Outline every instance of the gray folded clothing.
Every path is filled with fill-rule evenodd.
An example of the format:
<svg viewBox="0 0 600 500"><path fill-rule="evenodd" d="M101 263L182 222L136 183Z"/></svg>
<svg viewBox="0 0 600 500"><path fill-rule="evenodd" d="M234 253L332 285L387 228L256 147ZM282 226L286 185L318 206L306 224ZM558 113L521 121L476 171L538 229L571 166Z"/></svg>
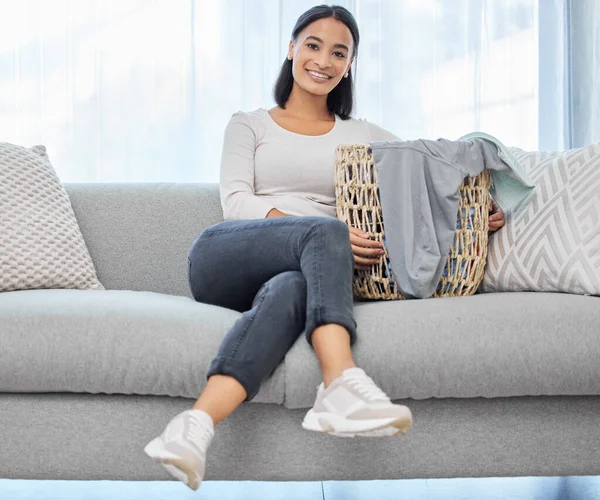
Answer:
<svg viewBox="0 0 600 500"><path fill-rule="evenodd" d="M395 279L403 296L407 298L426 298L432 296L440 280L455 233L459 198L458 189L467 176L476 176L486 168L492 171L492 197L506 213L526 201L533 193L534 183L506 147L497 138L481 133L472 133L455 141L445 140L382 141L370 143L378 176L382 214L386 231L386 243Z"/></svg>

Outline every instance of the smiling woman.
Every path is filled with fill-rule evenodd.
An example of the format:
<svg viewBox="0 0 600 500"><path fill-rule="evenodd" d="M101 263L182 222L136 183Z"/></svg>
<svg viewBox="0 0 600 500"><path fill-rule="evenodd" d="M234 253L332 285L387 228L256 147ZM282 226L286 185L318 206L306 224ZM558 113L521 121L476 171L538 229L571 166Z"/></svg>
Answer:
<svg viewBox="0 0 600 500"><path fill-rule="evenodd" d="M335 149L339 143L367 144L371 141L399 138L377 126L351 117L354 102L351 66L358 51L359 33L353 14L341 7L316 6L298 18L274 91L276 108L235 113L226 128L221 165L220 191L225 221L208 228L195 240L189 254L189 283L195 300L243 312L226 336L208 372L208 383L193 408L175 417L162 434L146 446L146 454L163 464L173 475L195 490L203 480L206 452L213 438L214 427L244 402L255 398L263 379L272 374L296 340L305 332L306 341L313 347L321 367L323 382L318 389L313 408L307 412L302 425L305 430L351 437L358 435L374 437L400 435L412 427L411 409L393 403L369 376L355 365L351 348L357 339L352 290L353 268L377 264L383 252L380 242L337 219L334 181Z"/></svg>
<svg viewBox="0 0 600 500"><path fill-rule="evenodd" d="M345 9L334 9L335 15L330 17L316 17L322 14L328 14L327 10L317 11L311 9L299 18L292 33L292 38L289 43L287 58L283 64L275 86L274 96L280 110L288 108L303 108L305 102L327 96L327 114L338 114L343 119L349 119L353 109L353 83L351 67L357 53L359 41L359 34L356 22L350 14L346 15ZM283 118L287 114L276 109L274 113Z"/></svg>

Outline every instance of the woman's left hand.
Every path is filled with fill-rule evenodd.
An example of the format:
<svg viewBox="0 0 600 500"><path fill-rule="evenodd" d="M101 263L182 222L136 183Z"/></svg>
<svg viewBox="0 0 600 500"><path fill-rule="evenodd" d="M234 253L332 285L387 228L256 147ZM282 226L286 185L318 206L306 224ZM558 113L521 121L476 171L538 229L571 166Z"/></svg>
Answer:
<svg viewBox="0 0 600 500"><path fill-rule="evenodd" d="M489 232L494 232L501 228L505 225L505 218L504 213L499 207L496 202L492 200L492 206L490 210L489 223Z"/></svg>

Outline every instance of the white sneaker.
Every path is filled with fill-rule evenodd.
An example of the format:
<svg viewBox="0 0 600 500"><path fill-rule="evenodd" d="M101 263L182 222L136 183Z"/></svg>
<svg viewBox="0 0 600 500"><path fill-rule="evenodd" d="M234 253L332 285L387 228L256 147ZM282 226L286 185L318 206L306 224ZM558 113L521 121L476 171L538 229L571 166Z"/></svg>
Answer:
<svg viewBox="0 0 600 500"><path fill-rule="evenodd" d="M214 435L214 425L210 416L205 412L198 410L186 410L172 419L160 436L148 443L144 449L145 453L160 463L175 477L194 490L198 489L205 473L206 453Z"/></svg>
<svg viewBox="0 0 600 500"><path fill-rule="evenodd" d="M392 436L405 433L412 426L412 415L410 409L405 406L393 404L387 396L361 368L351 368L346 370L325 389L322 382L318 388L315 404L307 413L302 424L304 429L345 437L361 436L374 437Z"/></svg>

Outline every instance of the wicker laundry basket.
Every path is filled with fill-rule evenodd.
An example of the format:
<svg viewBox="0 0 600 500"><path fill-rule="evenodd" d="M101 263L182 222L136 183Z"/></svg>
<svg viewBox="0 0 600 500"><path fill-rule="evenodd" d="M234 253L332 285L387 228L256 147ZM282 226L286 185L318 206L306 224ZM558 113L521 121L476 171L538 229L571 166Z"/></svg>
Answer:
<svg viewBox="0 0 600 500"><path fill-rule="evenodd" d="M373 265L369 271L355 270L353 282L353 294L364 299L394 300L403 299L391 272L391 267L385 241L385 234L379 195L377 172L375 168L371 148L365 145L341 145L336 148L335 171L335 187L337 203L337 217L349 225L365 231L384 244L385 253L378 264ZM488 231L488 221L491 199L489 192L490 184L490 174L487 170L475 177L467 177L459 190L460 195L455 239L450 249L442 276L433 297L462 296L474 294L483 279L487 255Z"/></svg>

